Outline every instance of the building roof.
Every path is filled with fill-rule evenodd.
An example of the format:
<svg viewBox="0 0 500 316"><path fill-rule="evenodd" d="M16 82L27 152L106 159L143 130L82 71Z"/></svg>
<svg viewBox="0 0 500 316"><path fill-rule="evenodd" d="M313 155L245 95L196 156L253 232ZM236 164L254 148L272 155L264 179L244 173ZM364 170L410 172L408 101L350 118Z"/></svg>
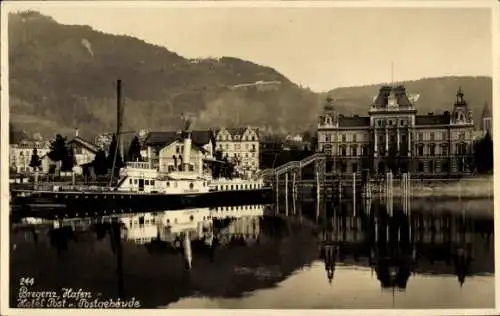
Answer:
<svg viewBox="0 0 500 316"><path fill-rule="evenodd" d="M411 107L412 105L406 93L406 90L404 86L398 86L394 87L388 86L382 86L379 90L377 97L375 98L374 105L377 107L387 107L389 98L391 95L395 97L397 105L403 107Z"/></svg>
<svg viewBox="0 0 500 316"><path fill-rule="evenodd" d="M246 130L249 129L255 131L256 134L259 135L259 131L257 128L247 127L238 127L236 128L229 128L217 129L215 132L218 134L222 129L227 130L231 135L232 136L238 136L242 137Z"/></svg>
<svg viewBox="0 0 500 316"><path fill-rule="evenodd" d="M482 112L481 118L492 118L492 114L487 102L485 102Z"/></svg>
<svg viewBox="0 0 500 316"><path fill-rule="evenodd" d="M169 144L179 139L183 139L183 133L176 131L167 131L165 132L152 132L148 133L144 142L145 146L164 146ZM213 138L213 132L209 131L192 131L191 136L193 144L200 146L203 146L209 143Z"/></svg>
<svg viewBox="0 0 500 316"><path fill-rule="evenodd" d="M364 116L341 116L343 115L339 116L339 127L369 127L370 125L370 117Z"/></svg>
<svg viewBox="0 0 500 316"><path fill-rule="evenodd" d="M415 125L445 125L450 124L450 116L449 112L445 112L444 114L434 115L435 114L421 115L416 115L415 118Z"/></svg>
<svg viewBox="0 0 500 316"><path fill-rule="evenodd" d="M75 143L81 146L94 153L97 153L100 149L98 146L78 136L76 136L68 142L68 144Z"/></svg>

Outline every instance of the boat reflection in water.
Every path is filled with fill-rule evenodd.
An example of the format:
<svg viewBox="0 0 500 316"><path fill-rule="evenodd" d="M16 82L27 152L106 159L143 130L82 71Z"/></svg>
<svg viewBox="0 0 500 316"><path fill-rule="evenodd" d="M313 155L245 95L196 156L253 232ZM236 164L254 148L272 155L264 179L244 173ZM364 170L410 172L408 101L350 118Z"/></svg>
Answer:
<svg viewBox="0 0 500 316"><path fill-rule="evenodd" d="M494 307L493 218L474 218L451 212L412 211L410 216L397 210L390 216L380 207L353 215L326 205L318 221L308 214L308 205L299 205L294 216L280 216L271 206L251 205L146 213L115 217L13 224L11 236L11 293L18 292L18 279L29 275L35 278L39 289L80 288L111 298L134 298L140 301L142 307L205 308L438 308L454 307L489 308ZM11 296L12 307L16 304L16 296Z"/></svg>

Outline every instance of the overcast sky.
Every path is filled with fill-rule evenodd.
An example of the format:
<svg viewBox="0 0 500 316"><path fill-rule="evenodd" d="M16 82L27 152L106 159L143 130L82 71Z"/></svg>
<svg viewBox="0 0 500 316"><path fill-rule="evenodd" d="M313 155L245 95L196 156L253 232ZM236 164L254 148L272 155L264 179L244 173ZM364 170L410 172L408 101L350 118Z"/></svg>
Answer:
<svg viewBox="0 0 500 316"><path fill-rule="evenodd" d="M425 8L235 8L182 8L106 7L76 6L68 7L61 4L55 6L25 7L51 16L62 24L84 24L107 33L130 35L167 48L187 58L233 56L275 68L293 81L316 91L325 91L336 87L386 82L391 82L391 63L394 62L394 80L405 80L448 75L492 75L491 17L489 9Z"/></svg>

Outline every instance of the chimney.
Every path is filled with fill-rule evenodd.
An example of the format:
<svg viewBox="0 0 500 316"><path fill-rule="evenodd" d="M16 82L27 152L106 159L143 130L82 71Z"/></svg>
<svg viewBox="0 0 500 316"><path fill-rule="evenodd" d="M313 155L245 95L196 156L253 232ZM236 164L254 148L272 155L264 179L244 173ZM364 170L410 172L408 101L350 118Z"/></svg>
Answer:
<svg viewBox="0 0 500 316"><path fill-rule="evenodd" d="M75 128L75 137L78 137L79 135L79 129L77 128Z"/></svg>

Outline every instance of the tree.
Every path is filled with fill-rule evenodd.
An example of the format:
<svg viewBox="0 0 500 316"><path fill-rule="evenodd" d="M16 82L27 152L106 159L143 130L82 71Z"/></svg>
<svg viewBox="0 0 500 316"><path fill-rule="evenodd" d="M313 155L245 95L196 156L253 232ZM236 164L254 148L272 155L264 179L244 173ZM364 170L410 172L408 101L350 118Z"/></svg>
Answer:
<svg viewBox="0 0 500 316"><path fill-rule="evenodd" d="M116 135L113 135L112 138L111 145L110 143L107 159L107 166L108 170L113 168L113 162L114 164L115 170L118 170L124 166L123 160L121 155L118 149L118 145ZM116 159L114 159L115 155L116 152Z"/></svg>
<svg viewBox="0 0 500 316"><path fill-rule="evenodd" d="M138 138L136 135L132 140L132 141L129 148L127 158L128 161L141 161L141 152L140 154L141 148L140 143Z"/></svg>
<svg viewBox="0 0 500 316"><path fill-rule="evenodd" d="M105 175L107 172L107 165L106 156L105 152L101 149L96 154L92 163L93 167L94 167L94 171L96 175Z"/></svg>
<svg viewBox="0 0 500 316"><path fill-rule="evenodd" d="M479 173L490 173L493 169L493 142L491 136L488 131L485 136L478 140L474 145L474 161L476 169Z"/></svg>
<svg viewBox="0 0 500 316"><path fill-rule="evenodd" d="M38 155L37 150L38 149L34 148L32 153L31 160L29 166L31 167L36 171L40 168L41 164L41 161L39 156Z"/></svg>
<svg viewBox="0 0 500 316"><path fill-rule="evenodd" d="M55 138L50 144L50 150L48 154L47 154L50 159L56 162L59 166L61 168L62 163L67 160L68 154L68 150L66 146L66 137L63 137L59 134L57 134Z"/></svg>
<svg viewBox="0 0 500 316"><path fill-rule="evenodd" d="M62 164L61 169L63 171L72 171L73 168L76 164L76 158L74 152L73 147L70 147L67 151L68 153L65 158L65 159L62 160Z"/></svg>

